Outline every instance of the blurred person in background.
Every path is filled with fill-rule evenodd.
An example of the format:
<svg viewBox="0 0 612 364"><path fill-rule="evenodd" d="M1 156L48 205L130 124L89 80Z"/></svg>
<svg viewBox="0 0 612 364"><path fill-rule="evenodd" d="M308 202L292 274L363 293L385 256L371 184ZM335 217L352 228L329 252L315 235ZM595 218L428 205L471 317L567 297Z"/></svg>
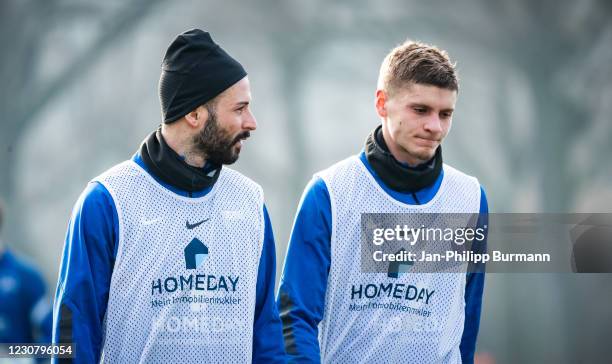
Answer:
<svg viewBox="0 0 612 364"><path fill-rule="evenodd" d="M36 268L11 252L0 236L0 343L49 343L51 339L52 314L49 299L46 295L47 286L43 278ZM0 234L3 226L5 213L2 203L0 203Z"/></svg>
<svg viewBox="0 0 612 364"><path fill-rule="evenodd" d="M76 362L81 363L194 362L247 362L277 363L285 361L281 325L274 299L275 267L275 248L271 225L260 186L241 174L223 166L237 161L243 143L258 126L250 109L251 95L248 77L242 66L213 41L209 33L195 29L179 34L167 49L162 65L159 90L163 122L160 128L150 134L132 158L117 165L91 181L74 206L65 241L54 307L53 343L76 343Z"/></svg>
<svg viewBox="0 0 612 364"><path fill-rule="evenodd" d="M408 41L394 49L386 56L380 69L375 101L376 110L382 122L367 138L362 152L338 163L314 176L304 191L293 226L277 299L288 357L294 362L355 363L473 363L479 325L485 273L407 273L391 272L391 263L388 273L362 273L360 247L361 213L455 213L478 214L480 227L485 225L488 211L486 196L477 179L467 175L443 163L441 144L450 129L459 86L455 69L446 52L429 45ZM364 294L364 288L387 287L381 295ZM408 287L419 291L419 300L409 301ZM406 310L385 309L384 304L407 305ZM349 309L353 303L365 309ZM389 287L395 287L391 297Z"/></svg>

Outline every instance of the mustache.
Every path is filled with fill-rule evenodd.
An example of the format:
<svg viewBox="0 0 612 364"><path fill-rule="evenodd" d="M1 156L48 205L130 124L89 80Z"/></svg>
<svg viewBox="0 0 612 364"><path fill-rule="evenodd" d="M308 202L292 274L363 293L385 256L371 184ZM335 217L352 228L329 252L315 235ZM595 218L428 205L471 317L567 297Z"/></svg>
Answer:
<svg viewBox="0 0 612 364"><path fill-rule="evenodd" d="M232 142L232 145L238 142L243 139L246 139L250 137L250 132L248 131L244 131L236 136Z"/></svg>

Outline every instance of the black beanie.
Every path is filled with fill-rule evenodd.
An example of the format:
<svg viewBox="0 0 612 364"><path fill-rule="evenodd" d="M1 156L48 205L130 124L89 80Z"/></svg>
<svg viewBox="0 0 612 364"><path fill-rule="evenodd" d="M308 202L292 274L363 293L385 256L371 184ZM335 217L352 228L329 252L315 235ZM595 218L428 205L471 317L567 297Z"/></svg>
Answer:
<svg viewBox="0 0 612 364"><path fill-rule="evenodd" d="M212 40L210 34L199 29L193 29L180 34L170 45L164 57L159 84L159 96L161 105L163 122L168 123L174 122L218 95L243 78L248 75L241 64L234 59Z"/></svg>

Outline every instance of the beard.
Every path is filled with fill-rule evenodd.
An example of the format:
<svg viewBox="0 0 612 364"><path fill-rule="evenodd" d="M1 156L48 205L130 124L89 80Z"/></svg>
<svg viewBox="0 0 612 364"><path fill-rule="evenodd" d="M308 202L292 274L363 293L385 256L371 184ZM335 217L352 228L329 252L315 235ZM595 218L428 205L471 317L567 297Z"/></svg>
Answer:
<svg viewBox="0 0 612 364"><path fill-rule="evenodd" d="M234 148L237 143L244 139L250 137L250 131L244 131L233 137L225 130L220 127L216 114L212 108L208 110L209 112L209 118L200 132L195 136L193 141L194 151L201 153L205 159L220 165L225 164L232 164L237 161L240 152L240 148Z"/></svg>

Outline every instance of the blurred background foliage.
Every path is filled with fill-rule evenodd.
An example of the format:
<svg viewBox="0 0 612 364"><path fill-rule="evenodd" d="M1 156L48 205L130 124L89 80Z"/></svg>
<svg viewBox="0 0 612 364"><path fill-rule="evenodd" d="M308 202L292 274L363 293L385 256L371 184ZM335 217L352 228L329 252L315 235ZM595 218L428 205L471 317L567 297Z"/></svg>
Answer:
<svg viewBox="0 0 612 364"><path fill-rule="evenodd" d="M161 122L157 90L162 55L175 35L194 26L211 32L215 40L245 65L251 79L254 112L259 125L234 167L263 185L277 240L278 279L280 275L291 224L303 188L314 172L361 150L365 137L379 123L373 106L378 67L388 50L408 37L445 48L457 64L461 80L459 98L452 130L444 144L444 161L480 179L488 194L491 212L612 212L612 163L608 162L612 151L612 3L606 0L556 1L512 0L412 1L314 0L260 1L62 0L1 0L0 5L1 90L0 105L0 195L7 205L7 220L2 236L9 246L37 263L54 291L64 235L72 206L89 180L111 166L130 157L147 134ZM517 274L489 274L487 280L479 343L480 361L504 363L527 362L541 363L610 362L612 346L606 344L612 336L612 279L609 275Z"/></svg>

